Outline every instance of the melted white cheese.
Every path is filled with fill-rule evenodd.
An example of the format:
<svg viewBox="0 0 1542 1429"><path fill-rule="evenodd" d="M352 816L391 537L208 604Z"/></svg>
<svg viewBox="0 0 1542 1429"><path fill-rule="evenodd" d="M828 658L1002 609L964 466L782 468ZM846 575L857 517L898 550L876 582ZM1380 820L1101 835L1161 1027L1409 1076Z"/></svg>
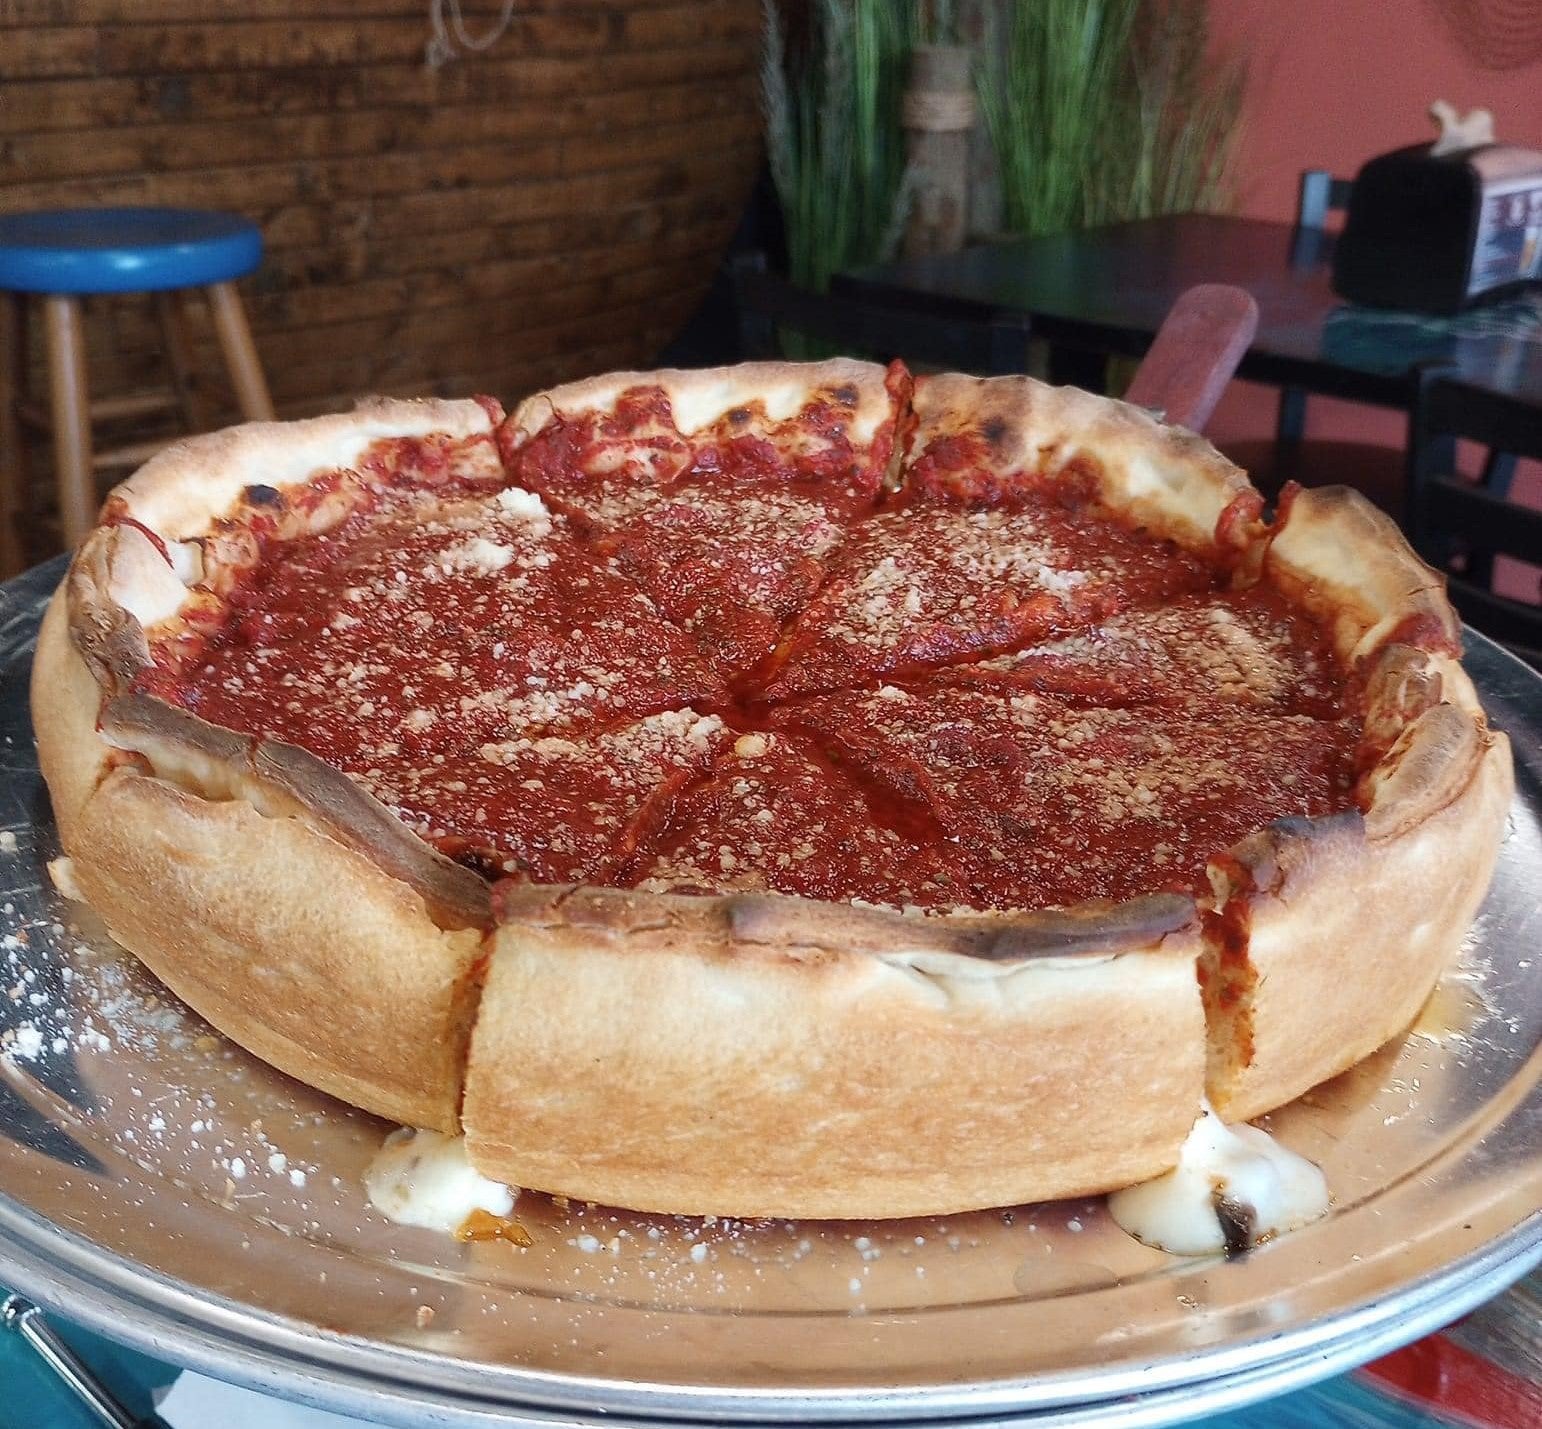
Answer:
<svg viewBox="0 0 1542 1429"><path fill-rule="evenodd" d="M363 1176L369 1203L394 1223L454 1232L475 1209L497 1216L508 1216L518 1195L517 1190L485 1178L468 1163L464 1137L452 1137L436 1132L403 1128L389 1135Z"/></svg>
<svg viewBox="0 0 1542 1429"><path fill-rule="evenodd" d="M79 902L85 902L85 896L77 880L73 860L67 856L62 856L48 862L47 869L49 876L57 891L68 900Z"/></svg>
<svg viewBox="0 0 1542 1429"><path fill-rule="evenodd" d="M1142 1242L1177 1255L1205 1254L1229 1249L1223 1210L1233 1224L1231 1250L1240 1249L1239 1240L1251 1245L1310 1222L1327 1212L1330 1200L1326 1181L1318 1166L1275 1142L1267 1133L1245 1124L1228 1128L1206 1103L1182 1148L1177 1167L1161 1176L1109 1195L1109 1212L1121 1227Z"/></svg>
<svg viewBox="0 0 1542 1429"><path fill-rule="evenodd" d="M550 513L538 494L516 487L509 487L498 492L494 499L500 508L507 514L534 520L549 519Z"/></svg>

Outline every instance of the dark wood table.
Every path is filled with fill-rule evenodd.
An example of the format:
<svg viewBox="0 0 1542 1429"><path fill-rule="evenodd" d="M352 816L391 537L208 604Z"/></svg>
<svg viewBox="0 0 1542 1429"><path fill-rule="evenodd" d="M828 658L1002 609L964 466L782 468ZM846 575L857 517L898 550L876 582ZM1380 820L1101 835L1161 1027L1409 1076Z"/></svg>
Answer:
<svg viewBox="0 0 1542 1429"><path fill-rule="evenodd" d="M1286 225L1225 216L1181 215L1125 223L1063 235L978 246L955 254L904 260L836 277L832 289L838 295L942 317L1018 323L1062 353L1055 376L1087 385L1089 370L1078 354L1140 355L1178 294L1200 282L1232 283L1251 292L1260 307L1259 331L1237 374L1256 381L1403 409L1412 401L1415 369L1424 364L1450 364L1452 377L1542 406L1542 304L1533 296L1445 319L1349 306L1328 286L1332 237Z"/></svg>

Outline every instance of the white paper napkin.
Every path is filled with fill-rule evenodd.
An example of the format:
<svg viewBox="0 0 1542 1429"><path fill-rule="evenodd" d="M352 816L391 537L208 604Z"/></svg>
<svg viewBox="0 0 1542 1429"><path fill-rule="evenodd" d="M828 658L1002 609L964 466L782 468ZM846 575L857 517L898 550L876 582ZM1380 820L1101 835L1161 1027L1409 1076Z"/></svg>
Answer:
<svg viewBox="0 0 1542 1429"><path fill-rule="evenodd" d="M212 1424L224 1429L369 1429L368 1422L274 1399L254 1391L217 1381L192 1372L183 1372L158 1400L157 1413L174 1429L208 1429Z"/></svg>

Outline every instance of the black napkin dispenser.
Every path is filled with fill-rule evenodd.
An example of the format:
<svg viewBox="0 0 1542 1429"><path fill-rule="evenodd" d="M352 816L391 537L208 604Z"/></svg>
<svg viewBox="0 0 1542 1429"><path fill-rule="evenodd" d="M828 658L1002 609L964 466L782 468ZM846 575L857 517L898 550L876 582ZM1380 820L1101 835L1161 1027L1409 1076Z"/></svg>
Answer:
<svg viewBox="0 0 1542 1429"><path fill-rule="evenodd" d="M1542 152L1503 144L1488 144L1436 156L1428 143L1395 150L1367 161L1355 179L1343 229L1334 251L1333 290L1354 303L1448 314L1512 292L1527 284L1542 281Z"/></svg>

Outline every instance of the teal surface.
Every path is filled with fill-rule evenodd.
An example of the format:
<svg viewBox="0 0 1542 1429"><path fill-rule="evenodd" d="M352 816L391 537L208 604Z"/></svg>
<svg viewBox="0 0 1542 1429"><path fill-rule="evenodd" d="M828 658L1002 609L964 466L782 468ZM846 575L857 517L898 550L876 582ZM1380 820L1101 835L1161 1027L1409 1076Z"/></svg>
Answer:
<svg viewBox="0 0 1542 1429"><path fill-rule="evenodd" d="M0 1429L101 1429L101 1422L65 1389L19 1335L0 1331ZM51 1316L49 1322L131 1412L139 1416L152 1412L151 1392L174 1381L179 1370L115 1344Z"/></svg>

